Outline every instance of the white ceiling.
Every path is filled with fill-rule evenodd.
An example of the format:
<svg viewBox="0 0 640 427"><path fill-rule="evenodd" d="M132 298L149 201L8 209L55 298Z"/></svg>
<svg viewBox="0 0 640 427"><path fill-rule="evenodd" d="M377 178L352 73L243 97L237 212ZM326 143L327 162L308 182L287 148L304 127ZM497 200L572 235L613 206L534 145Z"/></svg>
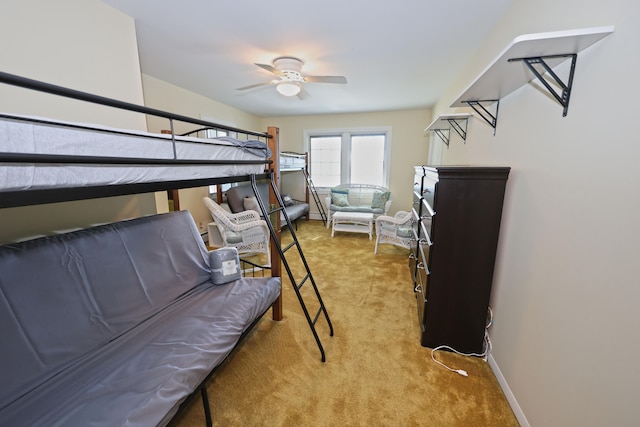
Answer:
<svg viewBox="0 0 640 427"><path fill-rule="evenodd" d="M244 111L264 117L311 114L344 113L398 110L431 107L456 76L513 0L396 0L326 0L317 2L281 0L260 1L242 0L102 0L135 19L142 72ZM305 88L310 95L307 99L287 98L277 93L273 84L240 93L236 88L274 79L274 75L254 65L258 63L270 64L277 56L296 56L304 61L303 73L315 75L345 75L348 81L346 85L305 83Z"/></svg>

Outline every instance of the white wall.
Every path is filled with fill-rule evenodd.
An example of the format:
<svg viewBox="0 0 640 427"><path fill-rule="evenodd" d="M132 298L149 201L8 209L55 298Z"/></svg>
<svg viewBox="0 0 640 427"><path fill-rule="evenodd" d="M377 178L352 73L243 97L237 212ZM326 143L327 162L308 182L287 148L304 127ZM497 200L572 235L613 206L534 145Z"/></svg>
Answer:
<svg viewBox="0 0 640 427"><path fill-rule="evenodd" d="M637 270L640 241L638 164L640 153L636 127L637 100L640 94L640 61L637 45L640 38L640 3L629 0L539 0L534 2L516 1L451 88L436 106L437 113L449 112L448 106L514 37L523 34L615 24L616 32L579 54L568 116L563 118L561 106L530 84L501 100L496 136L479 118L472 119L466 144L456 141L444 153L444 163L497 164L513 167L508 183L492 301L495 323L491 331L493 356L529 423L536 426L619 426L639 425L640 370L636 368L640 346L638 304L640 300L640 281ZM560 76L567 77L567 64L556 68Z"/></svg>
<svg viewBox="0 0 640 427"><path fill-rule="evenodd" d="M132 19L97 0L3 0L0 16L0 70L6 72L84 91L143 105L142 88L134 23ZM53 230L81 227L155 212L154 195L144 195L0 210L0 243L32 235L48 234ZM0 111L13 113L37 115L70 120L105 124L124 128L147 129L143 115L115 112L103 107L92 106L76 101L64 100L0 84Z"/></svg>
<svg viewBox="0 0 640 427"><path fill-rule="evenodd" d="M304 131L312 129L332 129L378 127L391 127L392 136L390 183L390 190L392 194L392 205L389 213L394 213L399 210L410 210L412 203L413 166L426 163L428 144L428 135L424 134L423 129L429 124L431 117L431 110L427 109L414 110L352 114L276 117L263 118L263 126L276 126L280 128L280 145L281 151L303 152L308 149L304 145ZM294 180L304 184L304 180L292 174L286 174L282 179L283 191L297 193L296 189L287 188L287 180ZM310 201L312 212L317 212L314 202Z"/></svg>

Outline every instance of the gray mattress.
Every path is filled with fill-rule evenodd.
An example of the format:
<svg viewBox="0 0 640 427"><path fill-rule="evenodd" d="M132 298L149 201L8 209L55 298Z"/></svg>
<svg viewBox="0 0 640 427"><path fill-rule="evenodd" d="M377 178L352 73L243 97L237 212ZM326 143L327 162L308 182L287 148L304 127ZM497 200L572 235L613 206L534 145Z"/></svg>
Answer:
<svg viewBox="0 0 640 427"><path fill-rule="evenodd" d="M71 233L0 247L0 379L0 426L145 426L165 424L212 369L221 363L234 347L243 333L279 297L280 278L243 279L216 286L210 280L209 255L188 212L177 212L106 225Z"/></svg>
<svg viewBox="0 0 640 427"><path fill-rule="evenodd" d="M15 191L67 187L133 184L160 181L189 180L259 174L265 170L265 164L245 165L233 164L238 161L265 161L270 155L267 145L259 141L246 141L232 138L204 139L189 137L177 137L176 149L177 159L211 159L229 161L224 165L167 166L150 166L122 165L112 166L29 164L20 165L13 163L0 164L0 191ZM99 156L162 159L172 159L174 155L171 135L167 135L111 128L103 126L73 123L33 117L9 115L0 113L0 153L14 153Z"/></svg>

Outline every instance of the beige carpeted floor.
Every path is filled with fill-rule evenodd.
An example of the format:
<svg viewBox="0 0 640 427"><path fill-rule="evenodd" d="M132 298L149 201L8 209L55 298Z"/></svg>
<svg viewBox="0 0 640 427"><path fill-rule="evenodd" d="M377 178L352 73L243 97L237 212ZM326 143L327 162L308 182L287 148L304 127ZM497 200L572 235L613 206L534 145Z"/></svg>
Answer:
<svg viewBox="0 0 640 427"><path fill-rule="evenodd" d="M274 323L269 312L207 384L214 426L518 426L517 422L488 364L481 359L440 352L435 355L439 360L470 373L466 378L438 366L430 359L430 350L420 346L416 306L407 263L408 250L381 244L378 255L373 255L374 243L364 234L339 233L333 238L320 221L300 221L297 235L333 323L335 334L330 338L325 320L318 320L318 331L326 352L327 362L321 363L319 351L288 280L283 280L284 320ZM172 422L172 426L204 426L204 413L199 399L193 399ZM292 261L293 270L300 274L302 264ZM283 241L290 240L289 232L283 232ZM311 286L304 285L305 294L312 291ZM318 305L310 304L314 314Z"/></svg>

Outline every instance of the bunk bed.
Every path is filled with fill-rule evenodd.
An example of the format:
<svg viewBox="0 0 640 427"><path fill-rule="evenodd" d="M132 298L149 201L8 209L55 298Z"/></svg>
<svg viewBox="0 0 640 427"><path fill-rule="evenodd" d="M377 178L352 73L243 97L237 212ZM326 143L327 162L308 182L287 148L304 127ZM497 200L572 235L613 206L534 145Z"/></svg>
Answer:
<svg viewBox="0 0 640 427"><path fill-rule="evenodd" d="M322 220L326 223L326 216L324 209L309 175L309 158L308 153L299 153L288 151L278 151L272 155L272 166L278 182L282 184L282 174L300 172L304 180L303 189L303 199L294 199L288 194L283 194L287 208L287 212L296 225L298 217L305 216L308 221L310 217L310 193L315 202ZM224 199L222 185L218 185L216 195L218 204L226 203L233 213L237 213L243 210L242 198L253 193L251 189L236 189L226 192L227 196L231 196L232 200ZM235 135L235 133L212 127L203 127L181 134L180 137L195 137L207 139L217 139ZM180 197L176 194L171 194L172 200L178 200L178 206ZM281 217L281 223L284 227L285 222ZM295 209L290 207L296 205ZM235 199L239 197L240 201Z"/></svg>
<svg viewBox="0 0 640 427"><path fill-rule="evenodd" d="M309 195L310 191L308 183L308 153L298 153L287 151L282 151L279 156L279 166L280 174L279 178L282 183L282 174L293 175L297 172L301 172L302 176L305 180L304 184L304 198L298 201L309 206L310 199ZM309 220L310 214L309 208L306 211L306 219Z"/></svg>
<svg viewBox="0 0 640 427"><path fill-rule="evenodd" d="M265 218L269 213L264 206L273 203L284 206L277 189L273 165L277 164L278 146L278 129L272 126L264 133L217 125L209 122L49 84L6 73L0 71L0 83L138 113L167 119L172 132L166 135L118 129L102 126L53 120L45 118L0 113L0 209L58 202L101 198L207 186L248 180L254 187L257 179L271 179L269 201L259 201ZM303 282L310 278L320 304L320 309L312 321L300 294L298 285L289 268L279 241L279 226L270 226L272 255L271 277L280 277L282 264L286 268L324 360L324 351L315 328L316 322L322 313L333 336L333 328L303 255L294 234L294 244L303 260L308 273ZM178 137L173 131L175 122L221 129L227 136L213 140L190 137ZM190 398L201 393L205 410L207 424L211 425L205 384L217 365L196 388L189 391ZM282 318L281 295L272 305L274 321ZM262 312L242 335L241 339L265 312ZM0 407L0 413L7 408Z"/></svg>

